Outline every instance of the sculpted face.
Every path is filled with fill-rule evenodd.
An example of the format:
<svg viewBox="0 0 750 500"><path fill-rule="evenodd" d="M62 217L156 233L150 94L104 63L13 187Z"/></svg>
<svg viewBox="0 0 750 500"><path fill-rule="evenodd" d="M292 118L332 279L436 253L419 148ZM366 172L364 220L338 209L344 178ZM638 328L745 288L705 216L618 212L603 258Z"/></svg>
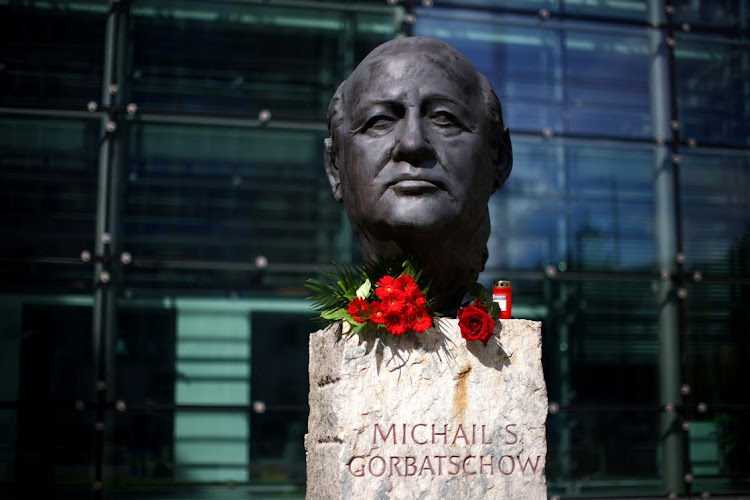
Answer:
<svg viewBox="0 0 750 500"><path fill-rule="evenodd" d="M332 135L326 142L325 155L326 171L335 199L344 202L348 218L359 237L365 260L374 260L385 255L414 258L424 272L423 276L429 283L435 309L449 315L455 314L470 281L476 280L487 258L486 243L490 233L488 202L490 195L504 183L512 168L512 152L507 128L503 128L500 105L490 85L457 50L438 40L415 37L392 40L373 50L336 92L329 108L329 129Z"/></svg>
<svg viewBox="0 0 750 500"><path fill-rule="evenodd" d="M388 53L367 59L348 79L342 97L345 104L339 139L337 159L341 194L352 225L359 234L362 228L379 238L386 238L406 232L426 230L434 231L462 224L477 223L486 213L488 199L495 186L493 143L488 137L489 115L483 104L479 75L466 60L440 51L445 45L431 39L414 50Z"/></svg>

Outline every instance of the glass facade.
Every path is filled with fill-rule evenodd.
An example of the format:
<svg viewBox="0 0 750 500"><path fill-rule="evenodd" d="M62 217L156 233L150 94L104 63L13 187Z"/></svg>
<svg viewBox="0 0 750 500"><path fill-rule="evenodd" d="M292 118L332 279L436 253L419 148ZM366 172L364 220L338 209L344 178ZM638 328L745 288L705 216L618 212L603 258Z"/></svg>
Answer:
<svg viewBox="0 0 750 500"><path fill-rule="evenodd" d="M359 262L358 246L341 206L334 203L321 166L326 108L337 86L372 48L396 36L413 35L436 37L456 46L491 81L501 100L513 143L515 168L504 188L491 197L490 257L480 281L513 280L515 316L543 321L543 359L550 400L547 477L550 497L729 498L750 494L750 394L744 369L750 360L750 3L746 0L472 0L468 1L130 0L0 0L0 343L0 498L146 498L304 498L305 486L304 436L307 423L307 336L315 327L303 283L335 262Z"/></svg>

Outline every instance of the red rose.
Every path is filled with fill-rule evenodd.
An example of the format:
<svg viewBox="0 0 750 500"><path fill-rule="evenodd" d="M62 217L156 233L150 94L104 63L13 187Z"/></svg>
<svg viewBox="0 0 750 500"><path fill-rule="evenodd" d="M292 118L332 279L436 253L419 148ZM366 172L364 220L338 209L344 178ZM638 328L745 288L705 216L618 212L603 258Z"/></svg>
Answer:
<svg viewBox="0 0 750 500"><path fill-rule="evenodd" d="M458 310L459 325L462 337L467 340L481 340L485 346L492 335L495 323L487 312L487 309L481 305L472 305L466 306Z"/></svg>

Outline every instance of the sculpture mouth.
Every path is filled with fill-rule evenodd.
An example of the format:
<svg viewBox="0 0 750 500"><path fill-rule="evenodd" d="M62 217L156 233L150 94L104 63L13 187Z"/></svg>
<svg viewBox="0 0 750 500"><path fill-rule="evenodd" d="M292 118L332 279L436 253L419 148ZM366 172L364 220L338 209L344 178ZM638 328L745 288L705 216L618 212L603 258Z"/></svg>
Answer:
<svg viewBox="0 0 750 500"><path fill-rule="evenodd" d="M445 190L445 186L443 182L437 180L411 176L400 176L388 183L388 187L393 189L398 195L414 195L427 194Z"/></svg>

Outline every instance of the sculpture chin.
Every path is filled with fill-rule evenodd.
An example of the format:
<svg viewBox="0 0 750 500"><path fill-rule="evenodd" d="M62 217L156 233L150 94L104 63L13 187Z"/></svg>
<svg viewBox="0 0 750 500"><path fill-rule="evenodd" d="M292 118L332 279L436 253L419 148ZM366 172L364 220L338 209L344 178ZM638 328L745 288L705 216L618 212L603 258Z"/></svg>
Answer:
<svg viewBox="0 0 750 500"><path fill-rule="evenodd" d="M415 183L399 183L387 192L383 197L378 211L380 222L398 231L408 230L421 232L442 231L453 226L457 230L467 221L462 221L460 209L444 191L435 188L433 184Z"/></svg>

